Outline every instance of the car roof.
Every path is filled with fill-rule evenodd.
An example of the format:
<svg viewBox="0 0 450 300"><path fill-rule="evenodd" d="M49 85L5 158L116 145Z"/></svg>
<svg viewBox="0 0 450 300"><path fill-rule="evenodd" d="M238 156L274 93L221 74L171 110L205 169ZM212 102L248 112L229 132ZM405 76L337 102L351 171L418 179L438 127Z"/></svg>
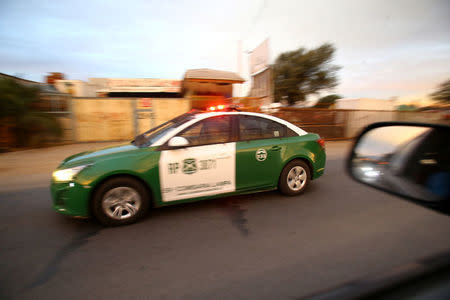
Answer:
<svg viewBox="0 0 450 300"><path fill-rule="evenodd" d="M286 126L295 132L300 135L304 135L308 133L307 132L293 124L287 121L274 116L269 115L260 113L248 112L236 111L232 111L234 112L211 112L199 113L195 115L195 119L199 120L207 118L214 116L225 115L243 115L259 117L271 120L277 122Z"/></svg>
<svg viewBox="0 0 450 300"><path fill-rule="evenodd" d="M292 130L300 136L308 134L307 132L285 120L272 116L264 114L259 113L247 112L233 111L235 112L197 112L193 113L193 117L188 121L181 124L177 129L162 137L153 143L152 146L159 146L161 145L184 129L204 119L211 117L225 115L243 115L259 117L271 120L286 126Z"/></svg>

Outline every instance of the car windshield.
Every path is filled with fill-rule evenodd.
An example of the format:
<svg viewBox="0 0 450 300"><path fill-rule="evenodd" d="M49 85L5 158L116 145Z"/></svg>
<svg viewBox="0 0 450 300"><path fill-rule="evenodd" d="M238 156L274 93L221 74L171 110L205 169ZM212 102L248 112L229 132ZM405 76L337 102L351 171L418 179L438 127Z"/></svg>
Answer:
<svg viewBox="0 0 450 300"><path fill-rule="evenodd" d="M181 115L175 118L157 126L135 137L135 138L131 143L139 147L145 147L149 146L155 142L181 125L190 120L195 116L195 112L190 112Z"/></svg>

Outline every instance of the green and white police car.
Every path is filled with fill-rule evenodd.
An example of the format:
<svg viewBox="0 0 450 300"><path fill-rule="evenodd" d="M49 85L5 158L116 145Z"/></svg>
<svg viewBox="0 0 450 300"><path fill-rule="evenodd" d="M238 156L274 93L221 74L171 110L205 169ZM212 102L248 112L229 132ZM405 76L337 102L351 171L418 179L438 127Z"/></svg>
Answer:
<svg viewBox="0 0 450 300"><path fill-rule="evenodd" d="M130 143L90 152L84 152L66 158L53 173L51 187L54 210L67 215L84 217L93 216L105 225L118 225L132 223L144 216L149 208L239 194L278 189L284 194L291 196L300 195L306 188L310 180L320 177L324 171L326 157L323 140L317 134L309 133L284 120L264 114L237 111L203 112L194 111L179 116L138 136Z"/></svg>

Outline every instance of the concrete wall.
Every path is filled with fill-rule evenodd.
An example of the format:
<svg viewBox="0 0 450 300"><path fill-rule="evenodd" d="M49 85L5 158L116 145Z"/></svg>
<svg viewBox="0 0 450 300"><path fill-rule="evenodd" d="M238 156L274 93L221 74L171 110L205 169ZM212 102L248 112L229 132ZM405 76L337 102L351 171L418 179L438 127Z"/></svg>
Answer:
<svg viewBox="0 0 450 300"><path fill-rule="evenodd" d="M385 100L365 98L361 98L353 99L346 98L342 99L337 99L334 106L335 109L363 110L395 110L395 102L392 100Z"/></svg>
<svg viewBox="0 0 450 300"><path fill-rule="evenodd" d="M155 120L155 126L167 121L179 115L191 110L191 103L189 99L181 98L176 98L172 99L156 99L153 101L153 105Z"/></svg>
<svg viewBox="0 0 450 300"><path fill-rule="evenodd" d="M74 136L76 142L103 141L131 140L135 135L146 131L181 114L190 110L191 108L189 100L181 98L170 99L130 98L73 98L72 101Z"/></svg>
<svg viewBox="0 0 450 300"><path fill-rule="evenodd" d="M378 122L389 121L396 121L398 120L396 111L374 111L358 110L353 111L347 111L346 114L347 121L346 122L345 137L355 137L362 129L370 124Z"/></svg>
<svg viewBox="0 0 450 300"><path fill-rule="evenodd" d="M75 134L76 141L84 142L91 141L101 141L124 140L132 139L134 135L134 99L128 99L118 98L114 99L106 98L87 98L83 99L77 98L72 99L72 106L75 122Z"/></svg>

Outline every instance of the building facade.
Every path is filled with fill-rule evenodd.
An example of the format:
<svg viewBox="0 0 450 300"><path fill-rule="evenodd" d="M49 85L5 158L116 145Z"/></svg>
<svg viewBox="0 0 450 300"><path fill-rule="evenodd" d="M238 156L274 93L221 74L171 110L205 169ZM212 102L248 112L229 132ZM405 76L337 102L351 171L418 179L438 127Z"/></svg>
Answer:
<svg viewBox="0 0 450 300"><path fill-rule="evenodd" d="M231 103L233 94L233 84L242 84L245 80L237 74L233 72L209 69L190 69L192 70L187 70L184 76L182 86L182 93L185 98L189 98L191 100L193 108L204 109L210 106L225 104Z"/></svg>
<svg viewBox="0 0 450 300"><path fill-rule="evenodd" d="M270 105L273 101L273 79L272 70L270 66L270 50L269 41L270 40L266 39L251 52L249 57L250 61L249 63L250 69L251 80L251 84L250 97L256 97L261 98L263 105Z"/></svg>

